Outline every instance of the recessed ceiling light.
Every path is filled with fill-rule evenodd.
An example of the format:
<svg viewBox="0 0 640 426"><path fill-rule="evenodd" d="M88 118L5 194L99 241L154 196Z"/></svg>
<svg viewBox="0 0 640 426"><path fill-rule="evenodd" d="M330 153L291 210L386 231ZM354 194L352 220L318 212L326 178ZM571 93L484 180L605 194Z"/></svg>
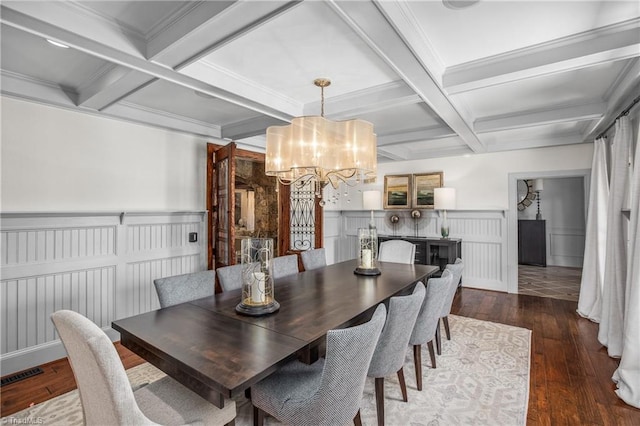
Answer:
<svg viewBox="0 0 640 426"><path fill-rule="evenodd" d="M70 47L64 44L50 39L46 39L47 42L57 47L64 48L68 48Z"/></svg>
<svg viewBox="0 0 640 426"><path fill-rule="evenodd" d="M452 9L461 9L469 7L474 5L480 1L478 0L442 0L442 4L443 3L445 7Z"/></svg>

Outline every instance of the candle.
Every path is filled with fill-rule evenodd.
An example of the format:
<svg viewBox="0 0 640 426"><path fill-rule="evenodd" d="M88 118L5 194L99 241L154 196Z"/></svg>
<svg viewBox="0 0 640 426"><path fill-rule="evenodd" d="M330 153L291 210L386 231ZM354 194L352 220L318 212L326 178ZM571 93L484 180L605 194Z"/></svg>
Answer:
<svg viewBox="0 0 640 426"><path fill-rule="evenodd" d="M372 251L369 249L363 249L362 252L362 266L365 268L372 268Z"/></svg>
<svg viewBox="0 0 640 426"><path fill-rule="evenodd" d="M266 299L265 298L265 274L262 272L256 272L252 274L251 295L251 299L252 303L264 303Z"/></svg>

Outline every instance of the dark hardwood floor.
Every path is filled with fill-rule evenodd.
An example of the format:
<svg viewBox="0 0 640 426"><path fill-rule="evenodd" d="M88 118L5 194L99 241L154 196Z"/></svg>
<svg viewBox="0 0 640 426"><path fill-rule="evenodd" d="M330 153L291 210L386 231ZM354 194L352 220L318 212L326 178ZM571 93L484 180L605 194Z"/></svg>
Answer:
<svg viewBox="0 0 640 426"><path fill-rule="evenodd" d="M615 386L610 379L619 362L609 357L597 340L598 325L576 315L577 302L558 299L519 295L463 288L456 297L453 308L453 314L533 329L528 425L640 425L640 411L625 404L614 394ZM46 373L1 388L2 405L1 416L6 416L28 407L32 403L37 403L69 391L75 387L73 376L65 359L42 366ZM126 368L139 364L142 360L116 343Z"/></svg>

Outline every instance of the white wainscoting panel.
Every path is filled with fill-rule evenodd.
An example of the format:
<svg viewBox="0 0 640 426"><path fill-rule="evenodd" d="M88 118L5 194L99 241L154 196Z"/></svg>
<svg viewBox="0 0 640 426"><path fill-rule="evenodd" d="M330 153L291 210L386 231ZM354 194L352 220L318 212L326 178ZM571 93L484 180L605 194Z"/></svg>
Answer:
<svg viewBox="0 0 640 426"><path fill-rule="evenodd" d="M575 229L565 228L553 228L548 231L548 251L547 265L571 267L583 267L583 261L585 238L585 230L579 228Z"/></svg>
<svg viewBox="0 0 640 426"><path fill-rule="evenodd" d="M204 212L176 212L118 213L3 213L0 234L1 253L0 306L0 331L1 375L5 375L66 356L50 319L51 313L61 309L71 309L84 315L103 328L115 339L119 335L110 328L111 322L116 319L145 312L159 307L153 282L155 278L193 272L206 269L206 226ZM198 243L188 243L189 232L198 232Z"/></svg>
<svg viewBox="0 0 640 426"><path fill-rule="evenodd" d="M462 255L465 265L465 271L463 277L463 286L507 292L507 232L505 211L500 210L494 211L448 211L448 220L450 227L450 238L462 238ZM442 219L440 212L423 210L419 220L412 219L409 211L378 211L373 213L379 235L416 236L434 238L440 238L439 230ZM334 250L341 255L335 259L336 262L357 258L357 228L368 227L371 212L359 211L347 211L337 212L333 211L325 213L334 216L341 213L343 229L340 233L341 237L331 236L331 244L340 243L340 248ZM397 214L401 221L394 227L389 220L390 214Z"/></svg>

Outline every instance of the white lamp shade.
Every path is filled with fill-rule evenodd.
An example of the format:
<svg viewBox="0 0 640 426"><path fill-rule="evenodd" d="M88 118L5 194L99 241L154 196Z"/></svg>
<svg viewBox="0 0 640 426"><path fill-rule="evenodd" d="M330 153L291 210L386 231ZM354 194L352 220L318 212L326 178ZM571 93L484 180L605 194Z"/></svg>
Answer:
<svg viewBox="0 0 640 426"><path fill-rule="evenodd" d="M542 191L543 189L543 179L538 178L540 179L535 179L533 185L533 190L536 191Z"/></svg>
<svg viewBox="0 0 640 426"><path fill-rule="evenodd" d="M381 192L377 190L371 190L367 191L363 191L363 210L376 210L380 209L381 205Z"/></svg>
<svg viewBox="0 0 640 426"><path fill-rule="evenodd" d="M442 187L440 188L434 188L434 209L443 210L450 210L456 208L456 193L455 188Z"/></svg>

